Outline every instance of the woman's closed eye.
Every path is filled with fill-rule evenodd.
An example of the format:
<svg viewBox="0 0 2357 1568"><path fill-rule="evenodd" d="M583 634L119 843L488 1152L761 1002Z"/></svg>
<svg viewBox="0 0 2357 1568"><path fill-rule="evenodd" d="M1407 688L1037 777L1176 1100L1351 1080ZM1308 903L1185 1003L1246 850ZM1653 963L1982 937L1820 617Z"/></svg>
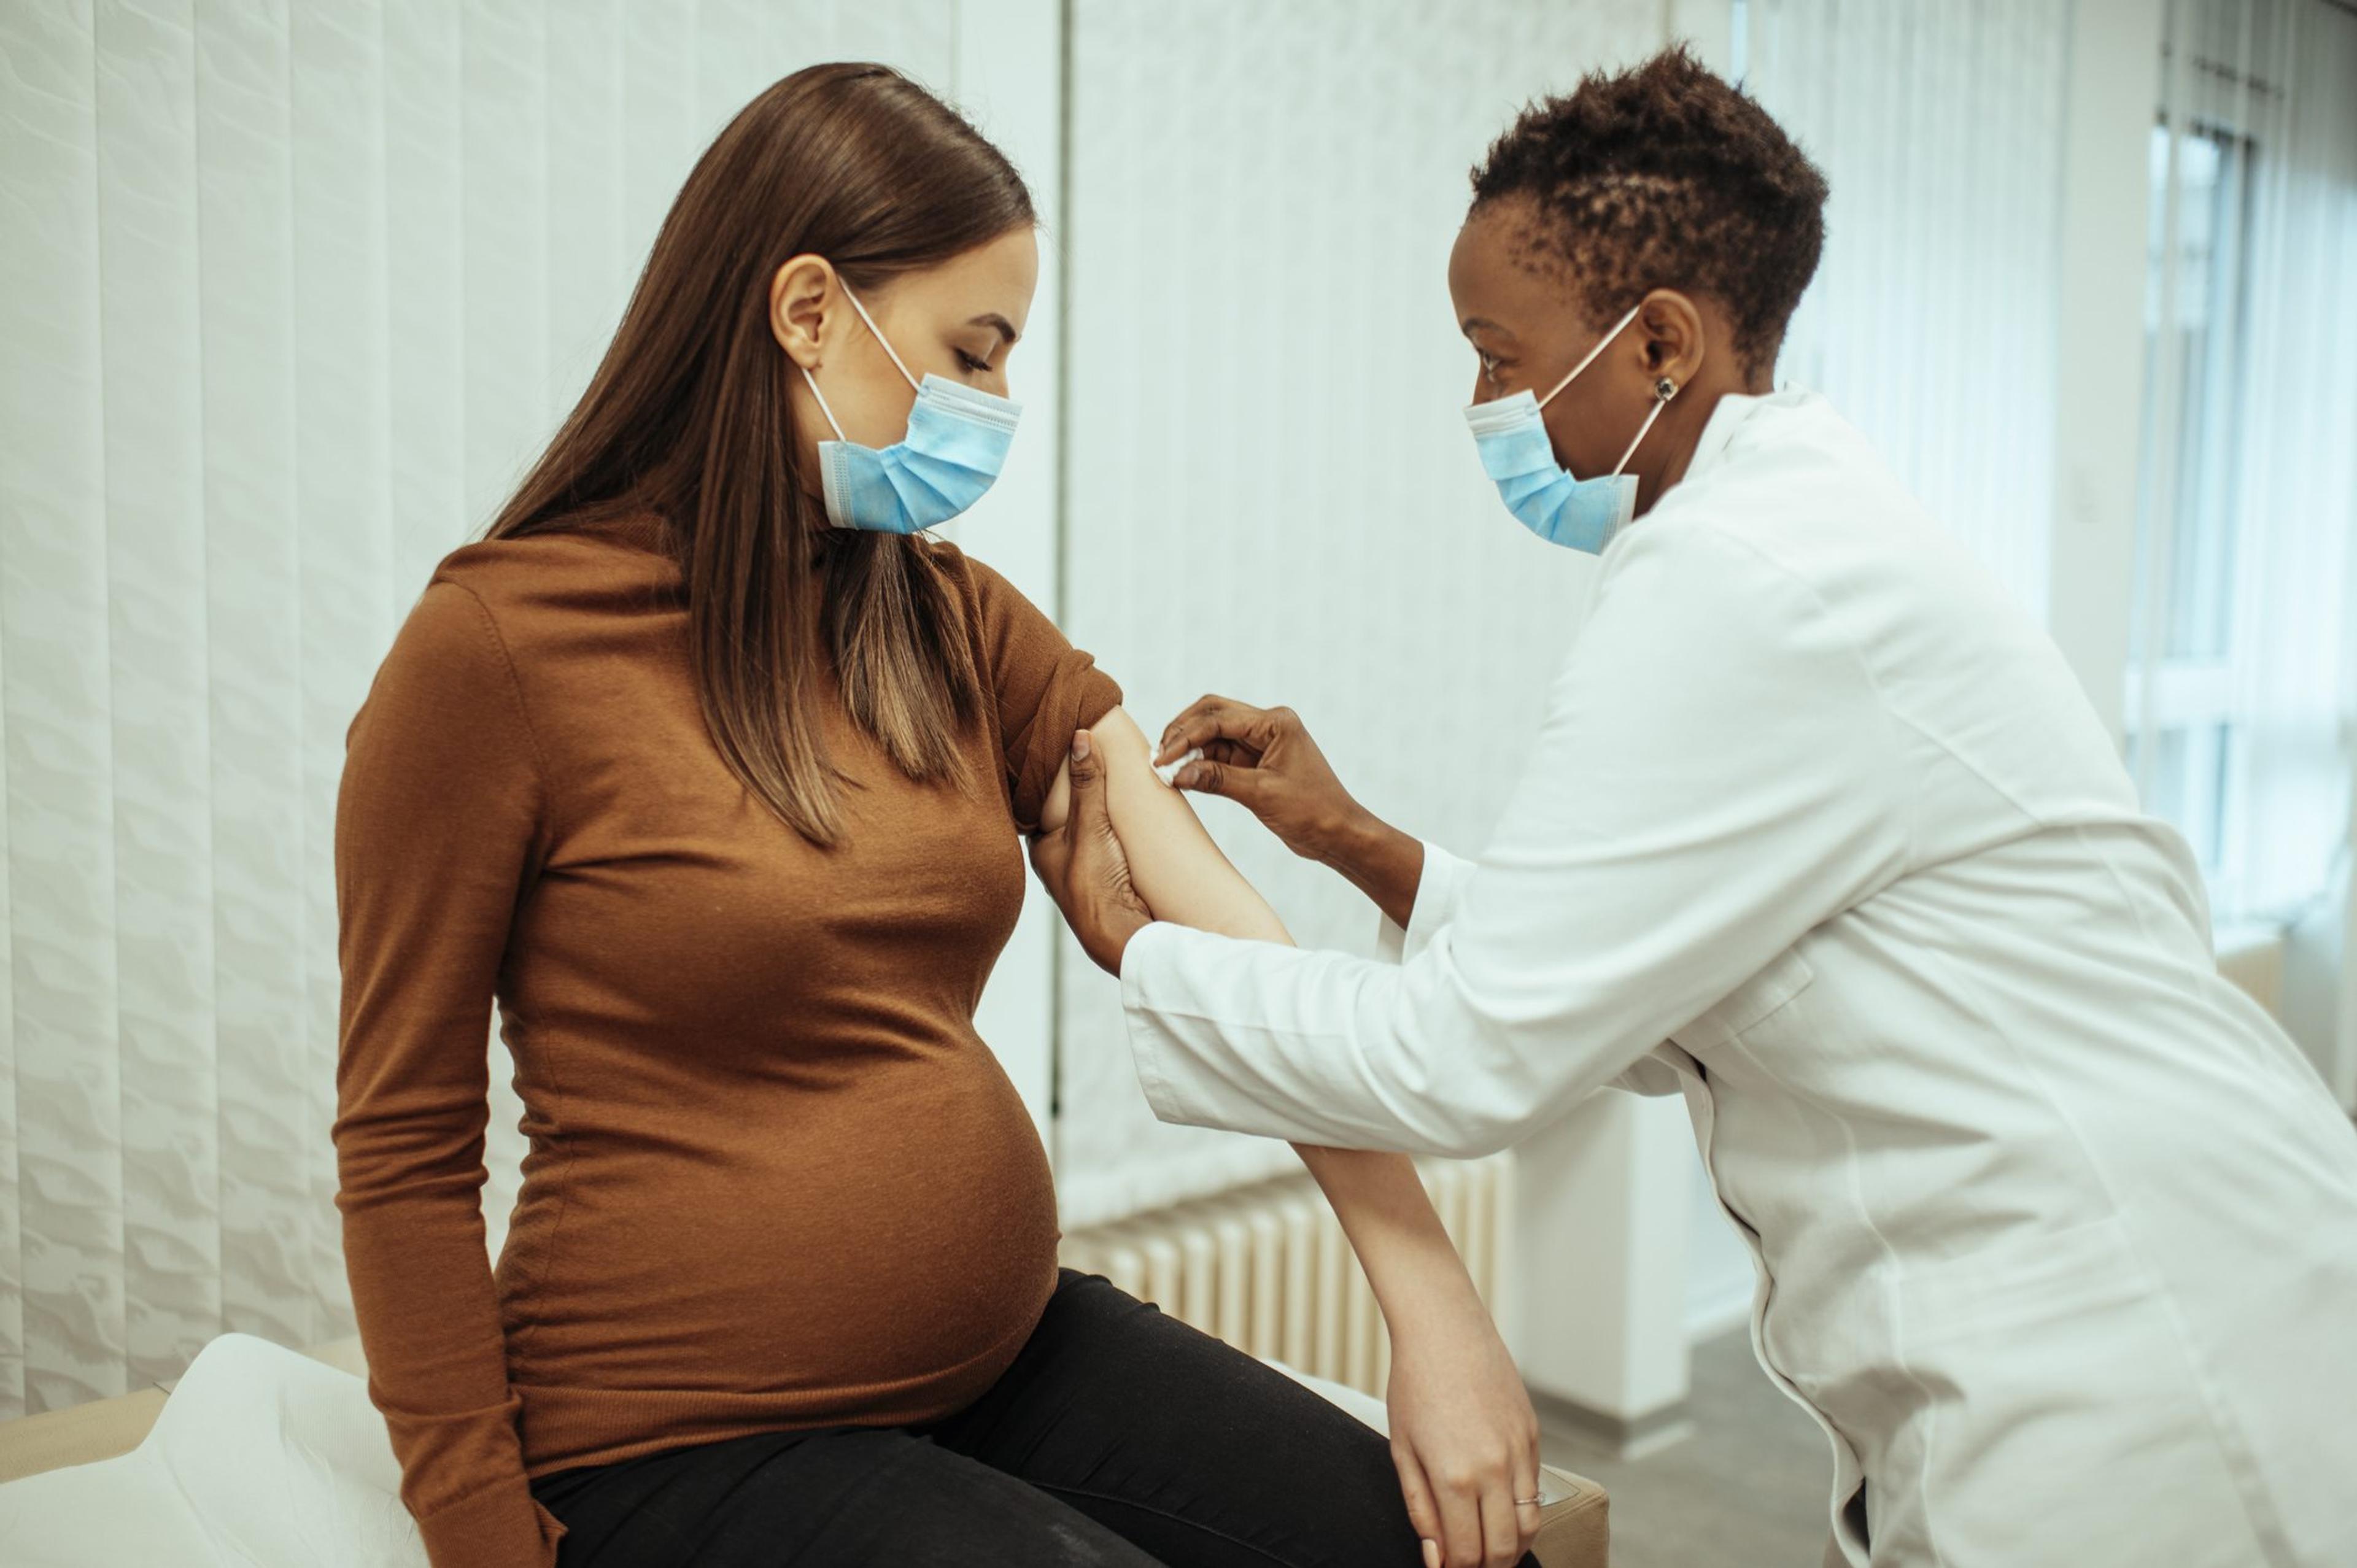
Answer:
<svg viewBox="0 0 2357 1568"><path fill-rule="evenodd" d="M992 369L988 361L979 359L961 348L955 351L962 366L969 374L989 374Z"/></svg>

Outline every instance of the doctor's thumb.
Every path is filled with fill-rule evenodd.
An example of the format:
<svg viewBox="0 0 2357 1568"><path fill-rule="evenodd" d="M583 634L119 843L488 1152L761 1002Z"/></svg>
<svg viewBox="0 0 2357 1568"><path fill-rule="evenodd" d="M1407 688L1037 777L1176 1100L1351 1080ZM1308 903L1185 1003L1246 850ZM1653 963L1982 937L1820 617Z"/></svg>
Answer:
<svg viewBox="0 0 2357 1568"><path fill-rule="evenodd" d="M1090 731L1082 729L1075 731L1070 754L1071 818L1076 825L1103 818L1106 813L1103 786L1103 763Z"/></svg>

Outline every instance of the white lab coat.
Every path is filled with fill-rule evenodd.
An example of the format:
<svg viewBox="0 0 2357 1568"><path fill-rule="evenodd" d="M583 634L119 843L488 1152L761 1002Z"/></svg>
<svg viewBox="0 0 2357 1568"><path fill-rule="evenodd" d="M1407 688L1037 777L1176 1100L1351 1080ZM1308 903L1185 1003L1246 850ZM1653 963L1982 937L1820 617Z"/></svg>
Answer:
<svg viewBox="0 0 2357 1568"><path fill-rule="evenodd" d="M1591 616L1553 683L1542 731L1488 848L1470 864L1429 845L1411 921L1382 962L1150 925L1128 947L1120 979L1141 1086L1162 1119L1329 1144L1472 1156L1510 1144L1602 1085L1684 1095L1717 1194L1757 1260L1753 1344L1770 1378L1819 1418L1836 1455L1829 1563L1870 1561L1844 1509L1864 1477L1873 1564L2348 1568L2357 1563L2357 1133L2283 1032L2216 973L2199 873L2176 832L2141 813L2113 746L2053 644L1907 495L1857 432L1813 393L1723 399L1683 481L1604 552Z"/></svg>

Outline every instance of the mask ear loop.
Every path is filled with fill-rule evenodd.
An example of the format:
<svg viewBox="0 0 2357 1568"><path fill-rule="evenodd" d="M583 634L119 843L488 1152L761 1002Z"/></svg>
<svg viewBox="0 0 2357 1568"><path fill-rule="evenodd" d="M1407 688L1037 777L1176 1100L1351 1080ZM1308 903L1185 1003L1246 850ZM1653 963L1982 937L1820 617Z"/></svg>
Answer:
<svg viewBox="0 0 2357 1568"><path fill-rule="evenodd" d="M912 388L921 393L921 389L890 345L877 328L872 318L845 282L837 274L837 281L846 297L878 344L882 347L895 367ZM809 370L802 367L802 372L837 440L845 442L847 438Z"/></svg>
<svg viewBox="0 0 2357 1568"><path fill-rule="evenodd" d="M806 383L822 410L837 441L841 442L846 439L839 424L808 369L798 367L802 369Z"/></svg>
<svg viewBox="0 0 2357 1568"><path fill-rule="evenodd" d="M1678 387L1669 377L1662 377L1655 382L1654 392L1655 401L1635 436L1611 471L1613 478L1620 475L1654 422L1677 392Z"/></svg>
<svg viewBox="0 0 2357 1568"><path fill-rule="evenodd" d="M843 287L845 295L903 378L916 391L921 391L919 381L909 372L889 343L876 327L875 323L856 296L838 275L838 282Z"/></svg>
<svg viewBox="0 0 2357 1568"><path fill-rule="evenodd" d="M1641 298L1566 375L1544 396L1536 401L1541 409L1556 394L1600 355L1641 309L1644 301Z"/></svg>

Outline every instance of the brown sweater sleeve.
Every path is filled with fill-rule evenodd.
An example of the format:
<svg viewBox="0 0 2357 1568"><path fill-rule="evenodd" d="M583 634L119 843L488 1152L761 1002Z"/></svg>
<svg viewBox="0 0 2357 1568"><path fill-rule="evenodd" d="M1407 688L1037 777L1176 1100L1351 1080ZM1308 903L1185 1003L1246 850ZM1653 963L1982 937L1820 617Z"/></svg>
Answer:
<svg viewBox="0 0 2357 1568"><path fill-rule="evenodd" d="M1013 812L1018 830L1033 832L1055 778L1067 758L1074 731L1093 725L1123 700L1121 687L1083 651L1074 649L1052 621L992 567L964 555L978 607L982 644L996 702Z"/></svg>
<svg viewBox="0 0 2357 1568"><path fill-rule="evenodd" d="M437 576L408 616L350 728L335 821L335 865L342 978L336 1141L346 1262L374 1402L385 1417L403 1475L401 1497L416 1520L433 1568L551 1568L564 1526L528 1492L481 1209L490 1006L513 910L533 858L543 799L533 744L513 670L490 613L468 587Z"/></svg>

